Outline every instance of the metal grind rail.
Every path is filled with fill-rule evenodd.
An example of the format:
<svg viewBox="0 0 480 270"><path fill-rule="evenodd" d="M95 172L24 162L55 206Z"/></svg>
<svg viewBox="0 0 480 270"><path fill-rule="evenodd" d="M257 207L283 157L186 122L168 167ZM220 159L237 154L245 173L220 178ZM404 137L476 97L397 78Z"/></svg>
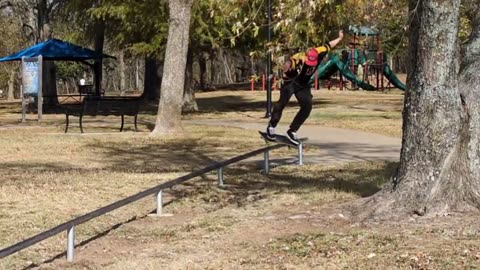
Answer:
<svg viewBox="0 0 480 270"><path fill-rule="evenodd" d="M82 224L92 219L100 216L153 194L156 194L157 205L156 214L161 216L163 205L163 190L185 182L199 176L214 170L217 170L218 179L220 187L224 185L224 167L263 153L264 153L264 173L268 174L270 170L269 153L273 150L288 146L284 144L276 144L246 153L224 161L215 163L196 171L153 187L128 197L73 219L8 247L0 250L0 259L4 258L8 256L65 231L67 231L67 261L72 262L74 258L75 238L75 226ZM299 165L303 165L303 144L298 145L298 161Z"/></svg>

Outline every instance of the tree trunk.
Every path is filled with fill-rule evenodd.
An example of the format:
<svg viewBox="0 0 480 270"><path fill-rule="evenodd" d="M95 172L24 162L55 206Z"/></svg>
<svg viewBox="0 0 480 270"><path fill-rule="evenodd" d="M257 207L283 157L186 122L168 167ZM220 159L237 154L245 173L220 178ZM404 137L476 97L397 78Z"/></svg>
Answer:
<svg viewBox="0 0 480 270"><path fill-rule="evenodd" d="M139 69L140 63L139 65L139 60L140 59L136 58L135 63L136 64L135 69L135 91L139 91L140 87L140 80L139 76L140 78L139 71L140 73Z"/></svg>
<svg viewBox="0 0 480 270"><path fill-rule="evenodd" d="M126 87L126 68L124 55L124 51L121 51L119 57L120 71L119 69L120 75L120 91L122 96L125 95Z"/></svg>
<svg viewBox="0 0 480 270"><path fill-rule="evenodd" d="M480 98L480 37L480 1L476 0L476 11L472 26L473 31L469 40L465 47L463 58L461 63L459 79L459 88L462 107L462 118L458 150L458 154L454 161L452 168L452 180L452 190L458 191L452 193L462 200L455 205L459 210L480 209L480 203L480 108L479 104ZM448 196L446 199L451 200Z"/></svg>
<svg viewBox="0 0 480 270"><path fill-rule="evenodd" d="M43 61L42 78L42 91L44 108L48 108L48 106L54 106L58 104L57 88L56 83L56 69L54 61ZM46 0L40 0L38 3L37 26L38 31L37 35L39 39L37 42L41 41L45 41L51 38L51 32L49 24L49 16L47 2Z"/></svg>
<svg viewBox="0 0 480 270"><path fill-rule="evenodd" d="M207 74L207 66L206 59L204 54L201 54L199 58L199 66L200 78L199 80L200 88L202 91L206 90L206 79L205 81Z"/></svg>
<svg viewBox="0 0 480 270"><path fill-rule="evenodd" d="M144 88L144 90L141 97L154 101L159 100L160 94L160 87L162 82L161 73L160 75L161 67L161 62L154 57L146 57L145 60Z"/></svg>
<svg viewBox="0 0 480 270"><path fill-rule="evenodd" d="M216 82L216 62L215 64L216 57L216 53L214 52L213 51L211 55L210 53L210 82L211 84L215 84Z"/></svg>
<svg viewBox="0 0 480 270"><path fill-rule="evenodd" d="M105 34L105 21L99 18L95 23L94 30L95 28L95 33L94 48L97 53L103 54ZM101 94L102 90L103 68L103 59L97 59L94 63L94 82L96 94L98 96ZM98 7L102 5L101 0L96 0L94 6L94 7Z"/></svg>
<svg viewBox="0 0 480 270"><path fill-rule="evenodd" d="M479 48L479 25L478 21L464 60L459 75L458 71L457 50L460 0L443 1L439 0L410 0L411 25L409 41L410 69L408 73L407 91L405 96L403 118L403 137L400 164L392 183L366 202L375 209L367 214L382 218L412 214L432 216L444 215L454 211L469 211L480 208L480 139L478 134L480 119L478 101L480 97L478 82L480 78L478 71L480 67Z"/></svg>
<svg viewBox="0 0 480 270"><path fill-rule="evenodd" d="M198 107L197 103L195 99L195 91L193 83L193 56L191 52L191 50L190 49L188 53L185 74L184 96L183 97L183 109L181 109L185 112L191 112L198 111Z"/></svg>
<svg viewBox="0 0 480 270"><path fill-rule="evenodd" d="M221 63L223 64L224 70L223 69L224 75L224 81L221 82L224 83L230 84L234 82L234 80L232 76L232 71L230 65L230 61L232 57L226 55L226 51L222 50L220 52Z"/></svg>
<svg viewBox="0 0 480 270"><path fill-rule="evenodd" d="M169 31L166 51L165 64L161 87L162 90L160 99L156 124L155 128L152 132L153 135L158 134L182 132L181 117L181 113L183 101L183 95L185 80L185 71L189 40L189 33L191 14L191 9L193 0L169 0Z"/></svg>
<svg viewBox="0 0 480 270"><path fill-rule="evenodd" d="M49 106L58 105L58 99L56 81L56 72L55 63L52 61L43 61L42 80L42 86L43 104Z"/></svg>
<svg viewBox="0 0 480 270"><path fill-rule="evenodd" d="M8 82L8 86L7 99L9 101L11 101L15 99L14 94L14 90L15 78L16 72L13 70L11 70Z"/></svg>

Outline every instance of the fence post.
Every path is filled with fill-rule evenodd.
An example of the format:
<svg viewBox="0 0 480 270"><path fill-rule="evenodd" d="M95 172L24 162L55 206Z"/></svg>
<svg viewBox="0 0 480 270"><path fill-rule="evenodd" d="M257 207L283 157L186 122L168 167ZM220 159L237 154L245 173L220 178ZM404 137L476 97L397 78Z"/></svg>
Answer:
<svg viewBox="0 0 480 270"><path fill-rule="evenodd" d="M219 186L222 186L220 187L224 186L224 176L223 171L224 173L224 169L225 168L221 167L219 168L218 168L217 172L218 176Z"/></svg>
<svg viewBox="0 0 480 270"><path fill-rule="evenodd" d="M73 262L74 258L75 237L75 226L72 226L67 232L67 261L69 262Z"/></svg>
<svg viewBox="0 0 480 270"><path fill-rule="evenodd" d="M268 175L270 170L269 161L269 150L267 149L264 153L264 171L265 175Z"/></svg>
<svg viewBox="0 0 480 270"><path fill-rule="evenodd" d="M159 216L163 214L163 190L160 190L157 194L157 205L156 214Z"/></svg>
<svg viewBox="0 0 480 270"><path fill-rule="evenodd" d="M298 146L298 165L303 165L303 144L301 141L300 144Z"/></svg>

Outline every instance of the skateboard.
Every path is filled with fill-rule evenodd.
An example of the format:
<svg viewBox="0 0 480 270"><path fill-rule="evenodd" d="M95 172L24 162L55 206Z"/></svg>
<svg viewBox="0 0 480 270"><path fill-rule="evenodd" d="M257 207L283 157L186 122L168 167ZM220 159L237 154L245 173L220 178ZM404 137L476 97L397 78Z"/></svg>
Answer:
<svg viewBox="0 0 480 270"><path fill-rule="evenodd" d="M275 140L268 138L265 132L259 131L259 133L261 136L267 143L274 142L280 143L288 145L292 147L298 147L298 145L294 144L285 136L276 134L275 136ZM308 138L300 138L299 140L300 142L304 142L308 140Z"/></svg>

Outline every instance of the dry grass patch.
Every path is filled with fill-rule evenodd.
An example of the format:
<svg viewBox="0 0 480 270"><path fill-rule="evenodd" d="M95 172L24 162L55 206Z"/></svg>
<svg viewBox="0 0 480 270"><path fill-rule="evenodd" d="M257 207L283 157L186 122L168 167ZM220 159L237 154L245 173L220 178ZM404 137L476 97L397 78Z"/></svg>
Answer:
<svg viewBox="0 0 480 270"><path fill-rule="evenodd" d="M43 269L81 269L87 264L92 269L123 269L124 265L135 265L136 269L150 269L154 265L169 269L188 268L215 268L219 267L236 268L244 264L249 268L244 260L249 257L256 258L262 249L257 245L275 236L284 234L283 229L275 228L265 220L288 226L281 219L296 212L319 207L334 202L341 202L366 195L380 188L394 164L380 163L357 163L337 168L314 165L301 167L297 166L284 166L273 168L271 175L266 176L252 170L254 165L250 163L232 167L226 171L227 188L221 190L212 183L215 176L197 180L167 192L181 198L165 210L176 214L173 218L158 219L144 218L123 225L105 237L86 246L84 250L80 251L78 261L74 264L66 264L61 260L56 261L53 265L45 264ZM375 188L362 184L367 182ZM105 258L103 250L110 255ZM254 232L262 226L261 232ZM258 267L264 265L259 261ZM305 230L299 226L299 231Z"/></svg>
<svg viewBox="0 0 480 270"><path fill-rule="evenodd" d="M230 186L225 189L219 189L202 181L196 181L188 187L182 187L183 191L191 193L175 206L175 215L173 219L142 219L118 228L106 237L93 243L80 252L78 260L75 264L67 264L60 260L52 264L45 264L42 269L85 269L107 269L116 270L131 267L138 269L154 269L159 267L167 269L369 269L475 269L479 264L480 255L479 234L474 217L464 219L455 217L432 220L411 220L401 224L355 224L339 216L341 210L331 206L370 194L383 185L396 165L391 163L356 163L337 167L324 167L316 165L302 167L292 166L274 168L269 177L253 173L245 177L244 168L232 168L227 178ZM290 182L285 175L293 176Z"/></svg>
<svg viewBox="0 0 480 270"><path fill-rule="evenodd" d="M186 135L179 137L153 138L144 133L78 134L63 135L56 126L33 126L26 128L3 128L0 133L0 146L2 150L0 174L0 221L2 225L0 232L0 240L4 247L32 235L50 228L70 219L151 187L185 174L209 164L214 160L220 160L264 146L264 143L248 135L248 131L211 127L207 129L198 126L186 127ZM127 220L141 213L145 214L153 209L153 198L149 203L141 204L130 209L115 211L84 226L79 226L77 239L88 239L109 228L120 220ZM41 261L44 255L64 251L64 242L58 241L58 237L6 259L7 268L17 268L15 262L20 258L36 261ZM242 136L231 136L238 133Z"/></svg>
<svg viewBox="0 0 480 270"><path fill-rule="evenodd" d="M401 114L403 107L403 91L391 91L386 93L358 91L334 91L322 90L313 92L313 112L305 124L309 125L313 124L339 128L353 129L396 137L401 137ZM184 119L219 119L249 122L263 122L265 114L265 92L231 91L217 91L200 93L196 96L201 112L184 115ZM293 96L282 117L282 122L288 123L292 120L299 108L296 99ZM273 102L277 101L279 97L279 91L273 91Z"/></svg>

